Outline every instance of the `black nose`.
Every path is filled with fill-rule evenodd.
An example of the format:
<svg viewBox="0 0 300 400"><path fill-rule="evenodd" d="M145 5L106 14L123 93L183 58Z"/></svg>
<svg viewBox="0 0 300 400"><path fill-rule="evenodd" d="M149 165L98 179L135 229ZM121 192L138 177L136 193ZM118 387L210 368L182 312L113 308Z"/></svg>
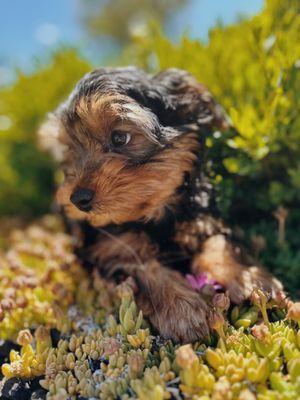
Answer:
<svg viewBox="0 0 300 400"><path fill-rule="evenodd" d="M92 208L92 201L94 197L95 192L93 190L89 189L82 188L78 188L70 197L71 202L79 209L86 212L90 211Z"/></svg>

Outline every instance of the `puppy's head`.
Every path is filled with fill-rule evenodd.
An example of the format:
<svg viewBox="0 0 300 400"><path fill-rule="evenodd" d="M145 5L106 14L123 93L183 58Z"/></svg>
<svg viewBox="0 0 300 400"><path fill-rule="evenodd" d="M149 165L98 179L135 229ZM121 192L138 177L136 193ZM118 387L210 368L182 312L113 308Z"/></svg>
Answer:
<svg viewBox="0 0 300 400"><path fill-rule="evenodd" d="M220 109L213 101L208 91L186 72L174 69L167 70L153 77L136 68L116 68L114 69L98 69L87 75L80 81L69 98L49 119L42 127L40 133L45 146L51 148L61 161L65 175L65 181L58 190L57 199L71 218L85 219L95 226L104 226L111 223L119 224L131 221L160 218L163 214L166 207L171 207L178 199L178 188L183 184L184 178L192 170L200 146L199 131L224 126L225 122Z"/></svg>

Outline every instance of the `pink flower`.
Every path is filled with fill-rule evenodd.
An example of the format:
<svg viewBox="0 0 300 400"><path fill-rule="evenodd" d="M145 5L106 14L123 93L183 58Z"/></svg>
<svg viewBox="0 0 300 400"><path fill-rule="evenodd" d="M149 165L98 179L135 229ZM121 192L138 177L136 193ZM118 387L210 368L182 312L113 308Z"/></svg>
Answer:
<svg viewBox="0 0 300 400"><path fill-rule="evenodd" d="M219 284L213 279L208 278L207 274L206 273L202 273L197 275L188 274L187 273L186 278L192 287L193 289L198 290L202 289L204 286L209 285L210 285L216 290L222 289L222 286Z"/></svg>

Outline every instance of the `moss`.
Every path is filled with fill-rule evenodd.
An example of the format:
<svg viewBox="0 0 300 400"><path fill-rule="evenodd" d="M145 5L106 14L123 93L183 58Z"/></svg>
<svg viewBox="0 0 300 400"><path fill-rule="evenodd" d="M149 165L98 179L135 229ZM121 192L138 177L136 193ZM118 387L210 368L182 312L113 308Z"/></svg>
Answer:
<svg viewBox="0 0 300 400"><path fill-rule="evenodd" d="M21 350L11 350L8 361L2 357L2 391L11 379L29 382L30 388L34 379L39 379L40 386L46 390L47 399L75 399L79 397L107 399L191 399L196 400L215 399L260 399L297 399L300 391L300 348L299 305L288 301L282 294L277 300L268 300L264 293L258 292L252 295L253 304L248 303L238 307L229 306L227 295L218 294L213 300L214 306L210 320L215 330L210 339L214 346L203 343L197 343L181 346L155 336L135 303L130 279L117 286L103 281L96 271L90 277L73 255L70 237L59 230L53 230L53 220L48 218L23 230L13 231L8 252L1 257L0 286L1 313L0 332L1 340L14 339L19 345Z"/></svg>

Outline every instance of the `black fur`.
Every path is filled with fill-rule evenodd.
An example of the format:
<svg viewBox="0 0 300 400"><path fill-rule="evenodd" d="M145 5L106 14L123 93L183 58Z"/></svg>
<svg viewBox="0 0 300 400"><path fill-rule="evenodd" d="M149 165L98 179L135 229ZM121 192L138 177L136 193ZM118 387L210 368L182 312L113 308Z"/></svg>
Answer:
<svg viewBox="0 0 300 400"><path fill-rule="evenodd" d="M133 67L126 68L104 68L98 69L88 74L81 79L77 85L65 108L67 112L69 122L76 118L74 114L76 105L78 100L83 97L88 98L94 94L101 96L107 94L123 94L137 101L139 105L147 109L152 112L159 122L160 126L157 126L153 134L162 144L166 143L168 136L175 134L174 130L170 131L170 127L177 128L177 135L186 131L185 125L190 125L188 130L192 130L191 124L195 124L195 129L212 126L213 125L217 126L224 123L224 115L221 109L213 100L208 91L205 91L201 85L189 74L185 71L174 69L167 70L153 77L141 70ZM205 92L201 94L200 88Z"/></svg>
<svg viewBox="0 0 300 400"><path fill-rule="evenodd" d="M133 222L120 225L111 225L104 228L114 234L125 232L129 230L146 232L154 243L159 245L162 260L173 258L173 267L180 266L183 270L190 261L190 255L183 252L173 239L175 235L175 226L177 222L190 221L198 217L203 213L217 215L213 188L206 175L205 168L205 140L214 127L222 127L225 123L225 119L221 109L214 101L208 91L196 81L197 80L185 71L174 69L170 69L152 76L137 68L130 67L128 68L104 68L98 69L88 74L81 79L63 109L63 114L67 119L69 124L76 119L76 105L81 98L88 98L93 95L118 94L125 95L136 101L142 107L150 113L157 122L153 135L159 142L161 146L156 146L150 156L160 151L166 146L172 146L172 138L193 131L197 132L200 146L195 165L191 175L186 176L183 184L178 190L181 200L172 211L166 210L164 217L159 222ZM99 240L100 232L86 223L81 223L81 228L84 233L84 242L82 248L87 250L90 245ZM143 159L133 157L132 162L142 163L150 161L148 156ZM118 100L119 105L122 100Z"/></svg>

